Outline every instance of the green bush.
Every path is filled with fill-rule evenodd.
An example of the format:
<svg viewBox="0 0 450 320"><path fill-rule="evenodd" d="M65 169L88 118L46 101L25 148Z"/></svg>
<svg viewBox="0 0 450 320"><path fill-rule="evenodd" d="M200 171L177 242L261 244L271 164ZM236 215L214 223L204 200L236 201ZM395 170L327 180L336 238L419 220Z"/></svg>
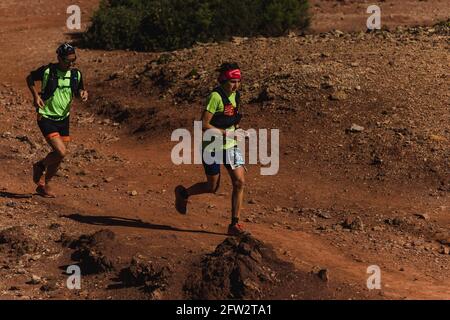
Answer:
<svg viewBox="0 0 450 320"><path fill-rule="evenodd" d="M292 29L304 29L309 25L308 0L102 0L99 8L93 16L91 26L84 35L83 42L88 47L108 49L131 49L144 51L163 50L172 50L190 46L196 42L217 41L228 39L232 36L280 36Z"/></svg>

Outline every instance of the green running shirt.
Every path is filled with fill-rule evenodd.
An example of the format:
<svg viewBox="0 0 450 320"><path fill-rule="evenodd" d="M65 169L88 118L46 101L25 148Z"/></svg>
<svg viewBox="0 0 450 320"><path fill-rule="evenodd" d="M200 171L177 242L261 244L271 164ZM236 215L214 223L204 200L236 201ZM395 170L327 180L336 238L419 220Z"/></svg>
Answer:
<svg viewBox="0 0 450 320"><path fill-rule="evenodd" d="M70 85L70 81L71 71L69 70L65 72L60 70L57 67L58 87L55 91L54 95L44 102L46 107L38 109L39 114L46 118L57 121L65 120L70 114L70 108L73 97ZM36 70L31 72L31 76L34 81L42 81L42 93L49 78L50 69L47 65L41 67ZM80 90L84 90L83 82L81 72L78 70L79 88Z"/></svg>
<svg viewBox="0 0 450 320"><path fill-rule="evenodd" d="M220 94L216 92L212 92L208 97L206 106L205 110L213 114L217 112L224 112L224 105ZM236 139L226 138L222 148L224 150L232 148L237 145ZM236 109L236 94L234 91L228 98L233 106ZM203 149L208 148L208 145L212 142L208 141L203 141ZM236 127L232 126L226 129L228 131L234 131ZM213 149L212 147L209 149Z"/></svg>

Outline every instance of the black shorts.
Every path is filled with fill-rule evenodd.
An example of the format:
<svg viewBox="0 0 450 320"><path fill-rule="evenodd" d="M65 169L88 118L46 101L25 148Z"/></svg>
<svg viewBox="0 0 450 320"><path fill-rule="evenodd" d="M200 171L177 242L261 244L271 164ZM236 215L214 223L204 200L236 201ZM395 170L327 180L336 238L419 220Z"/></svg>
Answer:
<svg viewBox="0 0 450 320"><path fill-rule="evenodd" d="M70 141L69 126L70 120L68 116L64 119L59 121L52 120L39 115L38 114L38 119L37 123L42 133L46 139L50 139L54 137L60 136L63 141Z"/></svg>

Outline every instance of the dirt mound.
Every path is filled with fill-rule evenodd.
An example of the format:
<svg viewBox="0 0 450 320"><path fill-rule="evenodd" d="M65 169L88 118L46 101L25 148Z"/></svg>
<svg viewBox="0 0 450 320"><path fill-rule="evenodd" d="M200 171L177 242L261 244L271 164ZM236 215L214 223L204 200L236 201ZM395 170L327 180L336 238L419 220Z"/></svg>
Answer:
<svg viewBox="0 0 450 320"><path fill-rule="evenodd" d="M0 233L0 251L7 251L11 253L14 253L19 256L29 253L35 252L37 250L38 246L36 242L27 232L23 227L18 226L14 226L3 230Z"/></svg>
<svg viewBox="0 0 450 320"><path fill-rule="evenodd" d="M277 258L272 248L249 235L237 238L229 237L220 244L213 253L205 256L200 263L200 272L195 271L190 274L185 282L184 289L189 299L259 299L280 298L285 299L293 296L297 297L299 292L308 296L316 292L323 296L328 294L323 281L311 274L302 274L296 271L293 265ZM294 283L301 284L302 288L293 288Z"/></svg>
<svg viewBox="0 0 450 320"><path fill-rule="evenodd" d="M114 251L118 244L115 238L115 234L111 231L107 229L98 231L91 235L81 235L77 240L71 241L65 241L66 245L72 249L75 249L72 255L72 260L80 262L80 267L83 274L87 274L100 273L115 270L115 262L114 264L115 256Z"/></svg>
<svg viewBox="0 0 450 320"><path fill-rule="evenodd" d="M168 284L168 280L172 272L169 267L162 265L149 261L145 261L137 257L133 257L130 266L121 270L119 277L122 282L127 286L131 286L140 287L146 292L153 292L156 290L163 290Z"/></svg>

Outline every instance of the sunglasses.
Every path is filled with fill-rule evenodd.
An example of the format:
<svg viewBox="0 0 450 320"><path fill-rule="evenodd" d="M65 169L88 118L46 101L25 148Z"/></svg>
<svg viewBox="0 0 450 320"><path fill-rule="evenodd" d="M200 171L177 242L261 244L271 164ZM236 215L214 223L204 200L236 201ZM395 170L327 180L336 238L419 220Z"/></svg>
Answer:
<svg viewBox="0 0 450 320"><path fill-rule="evenodd" d="M242 81L237 79L233 79L228 81L231 83L232 83L236 84L241 82Z"/></svg>
<svg viewBox="0 0 450 320"><path fill-rule="evenodd" d="M62 61L67 64L71 64L75 63L76 59L77 58L72 59L62 58Z"/></svg>

